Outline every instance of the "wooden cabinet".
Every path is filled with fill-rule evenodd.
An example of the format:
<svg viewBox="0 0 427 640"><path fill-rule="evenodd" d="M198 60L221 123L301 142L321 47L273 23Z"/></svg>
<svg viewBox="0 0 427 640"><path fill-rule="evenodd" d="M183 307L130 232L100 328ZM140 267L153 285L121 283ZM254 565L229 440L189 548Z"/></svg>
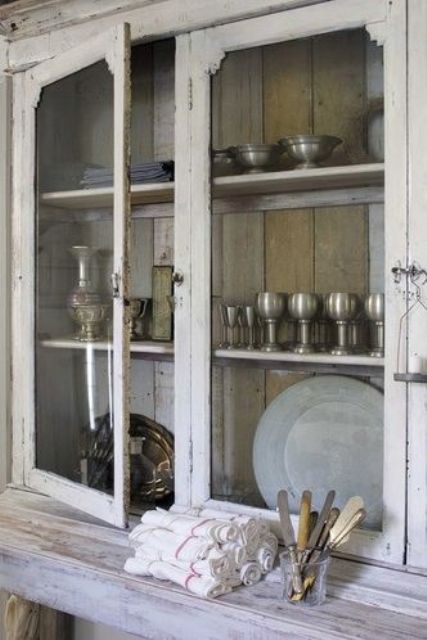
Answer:
<svg viewBox="0 0 427 640"><path fill-rule="evenodd" d="M174 440L174 508L202 507L262 514L276 526L277 516L254 471L254 448L259 420L275 399L304 380L320 380L332 374L345 381L353 379L376 391L384 428L375 440L367 428L346 435L345 415L338 445L307 429L306 443L298 434L289 465L299 457L288 487L296 495L311 480L336 467L330 480L362 494L375 514L353 537L345 553L396 565L403 565L407 551L406 530L416 539L417 555L410 553L410 564L419 566L426 518L419 518L425 463L415 463L416 474L407 476L407 456L425 444L424 387L395 381L394 375L410 354L423 350L419 316L402 321L412 299L396 287L391 271L396 265L427 264L423 251L419 185L423 181L421 154L414 132L422 128L416 107L421 91L410 75L414 63L407 45L410 37L421 47L423 29L416 18L425 11L417 1L335 0L302 6L286 1L272 13L211 26L195 24L185 33L175 26L173 14L147 43L139 14L132 13L122 23L91 40L64 51L14 75L13 358L14 482L48 494L122 527L132 506L132 457L138 444L129 429L129 414L143 415L163 426ZM259 291L306 293L351 292L363 299L371 292L385 294L385 357L374 358L365 351L343 355L223 347L218 305L252 305ZM272 170L252 174L241 167L226 177L212 172L212 149L251 143L275 143L282 137L300 134L331 134L344 141L319 168L297 168L285 154ZM173 312L175 341L152 341L149 323L143 340L130 341L130 299L153 297L152 269L160 266L174 268ZM74 247L97 249L91 278L107 317L95 340L76 340L68 296L78 281ZM89 482L82 442L99 431L100 419L108 415L108 441L95 444L98 457L108 454L108 481ZM141 163L173 160L175 164L174 181L131 184L132 168ZM114 184L80 180L90 166L93 176L109 170ZM371 115L384 102L384 129ZM289 326L281 322L279 342L290 340ZM273 450L266 450L264 465L269 466Z"/></svg>

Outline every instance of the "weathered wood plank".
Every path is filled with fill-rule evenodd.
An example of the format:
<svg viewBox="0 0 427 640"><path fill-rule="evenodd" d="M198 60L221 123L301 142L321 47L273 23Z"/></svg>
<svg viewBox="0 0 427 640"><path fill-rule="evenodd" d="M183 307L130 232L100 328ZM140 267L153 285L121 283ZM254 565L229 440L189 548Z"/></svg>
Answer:
<svg viewBox="0 0 427 640"><path fill-rule="evenodd" d="M75 520L50 516L48 523L35 512L19 510L19 491L8 507L0 506L0 521L2 532L0 543L0 586L31 600L62 609L74 615L120 628L124 631L139 634L144 630L144 637L153 639L165 636L173 640L180 640L184 635L190 640L211 640L251 636L260 640L274 640L285 637L294 640L377 640L379 636L394 640L423 640L427 629L425 581L423 577L342 561L332 570L334 595L321 608L301 609L284 605L277 581L263 581L250 588L242 588L217 600L207 601L192 596L177 587L151 579L135 578L125 574L121 568L129 552L126 533L112 530L110 542L106 536L108 528L85 524L86 530L76 531ZM108 602L108 606L99 606L99 602Z"/></svg>
<svg viewBox="0 0 427 640"><path fill-rule="evenodd" d="M239 501L255 487L252 465L252 444L254 430L264 407L264 372L255 370L228 368L217 372L212 381L217 387L212 394L212 421L213 429L211 445L216 452L212 455L217 461L223 458L224 468L217 463L212 468L220 475L211 480L221 495ZM264 277L264 223L262 213L248 214L243 213L239 216L223 215L221 224L213 224L213 247L220 250L212 253L212 269L215 287L213 291L212 311L217 320L217 302L220 298L228 304L254 304L255 293L263 289ZM227 56L213 82L213 146L219 148L231 145L262 141L262 55L260 50L249 50L233 53ZM218 451L218 447L225 447L222 453ZM214 336L218 336L218 322ZM219 391L222 386L222 396Z"/></svg>
<svg viewBox="0 0 427 640"><path fill-rule="evenodd" d="M363 161L366 157L364 142L365 86L365 33L361 30L318 37L313 40L313 114L314 132L335 135L343 139L343 144L334 151L329 163L336 164ZM315 275L315 287L317 292L325 293L332 290L365 293L368 283L367 222L364 207L346 210L345 221L340 209L325 211L315 215L315 250L316 254Z"/></svg>
<svg viewBox="0 0 427 640"><path fill-rule="evenodd" d="M263 57L264 79L264 141L274 143L286 135L308 133L312 131L312 74L311 40L299 40L264 47ZM314 291L314 215L312 209L305 208L288 211L267 212L265 216L266 270L265 286L267 291L302 292ZM286 375L280 372L266 371L266 406L275 398L278 394L306 377L298 374ZM288 327L283 322L278 337L285 342L288 338Z"/></svg>

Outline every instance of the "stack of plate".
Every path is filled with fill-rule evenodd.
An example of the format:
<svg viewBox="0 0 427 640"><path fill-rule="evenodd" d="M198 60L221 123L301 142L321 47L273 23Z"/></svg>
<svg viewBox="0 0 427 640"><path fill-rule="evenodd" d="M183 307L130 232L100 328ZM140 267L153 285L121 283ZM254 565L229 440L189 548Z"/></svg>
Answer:
<svg viewBox="0 0 427 640"><path fill-rule="evenodd" d="M130 172L130 180L132 184L159 183L173 181L174 165L173 161L157 161L132 165ZM112 186L113 182L113 170L110 168L98 168L88 167L84 172L81 182L81 186L85 188L105 187Z"/></svg>

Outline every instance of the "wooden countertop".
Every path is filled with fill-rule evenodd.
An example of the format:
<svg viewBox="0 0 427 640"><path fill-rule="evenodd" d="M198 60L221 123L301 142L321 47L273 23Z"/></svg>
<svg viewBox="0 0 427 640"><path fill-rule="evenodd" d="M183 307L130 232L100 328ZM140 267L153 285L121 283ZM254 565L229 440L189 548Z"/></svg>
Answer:
<svg viewBox="0 0 427 640"><path fill-rule="evenodd" d="M255 640L275 640L280 638L304 640L403 640L425 640L427 636L427 577L339 560L333 562L327 602L323 606L311 609L289 605L280 598L280 585L273 574L254 587L238 589L232 593L212 601L202 600L169 583L126 575L122 568L130 552L126 532L105 526L48 498L18 489L8 489L0 498L0 587L29 599L89 620L113 626L148 639L187 640L217 640L244 638Z"/></svg>

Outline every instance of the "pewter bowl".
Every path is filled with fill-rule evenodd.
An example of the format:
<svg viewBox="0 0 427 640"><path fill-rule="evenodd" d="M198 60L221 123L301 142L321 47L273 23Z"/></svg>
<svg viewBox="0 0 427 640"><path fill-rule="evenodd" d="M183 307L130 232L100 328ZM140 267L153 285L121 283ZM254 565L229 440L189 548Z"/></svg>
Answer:
<svg viewBox="0 0 427 640"><path fill-rule="evenodd" d="M214 177L234 175L241 170L236 161L236 156L235 146L222 149L212 149L212 173Z"/></svg>
<svg viewBox="0 0 427 640"><path fill-rule="evenodd" d="M298 162L295 168L313 168L318 167L320 162L328 158L332 153L335 147L342 143L341 139L333 136L325 135L296 135L280 139L279 143L284 149L290 157Z"/></svg>
<svg viewBox="0 0 427 640"><path fill-rule="evenodd" d="M283 152L283 148L278 145L272 144L244 144L236 147L236 159L246 173L260 173L274 168L278 163L280 156Z"/></svg>

